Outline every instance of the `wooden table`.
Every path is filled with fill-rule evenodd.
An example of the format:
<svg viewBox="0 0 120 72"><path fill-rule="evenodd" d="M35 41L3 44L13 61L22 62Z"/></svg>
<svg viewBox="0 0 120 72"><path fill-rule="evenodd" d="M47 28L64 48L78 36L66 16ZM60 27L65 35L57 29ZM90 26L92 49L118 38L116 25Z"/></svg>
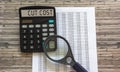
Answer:
<svg viewBox="0 0 120 72"><path fill-rule="evenodd" d="M97 33L96 31L97 37L97 44L99 68L99 72L120 72L120 0L63 0L59 1L55 0L25 0L27 1L21 0L1 0L0 3L0 72L32 72L32 54L22 53L20 52L19 47L19 22L18 11L19 7L26 6L36 5L40 5L59 6L77 6L82 7L91 6L95 6L96 8L96 27Z"/></svg>

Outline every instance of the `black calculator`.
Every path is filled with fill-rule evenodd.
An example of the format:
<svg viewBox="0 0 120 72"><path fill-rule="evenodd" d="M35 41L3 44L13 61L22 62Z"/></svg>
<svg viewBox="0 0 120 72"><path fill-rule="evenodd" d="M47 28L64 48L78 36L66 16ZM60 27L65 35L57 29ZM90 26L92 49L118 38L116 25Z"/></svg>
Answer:
<svg viewBox="0 0 120 72"><path fill-rule="evenodd" d="M43 49L44 41L47 37L51 35L55 35L57 34L56 31L56 16L55 9L54 7L44 6L29 6L25 7L21 7L19 10L20 24L20 48L22 52L43 52ZM50 48L53 50L55 50L55 48Z"/></svg>

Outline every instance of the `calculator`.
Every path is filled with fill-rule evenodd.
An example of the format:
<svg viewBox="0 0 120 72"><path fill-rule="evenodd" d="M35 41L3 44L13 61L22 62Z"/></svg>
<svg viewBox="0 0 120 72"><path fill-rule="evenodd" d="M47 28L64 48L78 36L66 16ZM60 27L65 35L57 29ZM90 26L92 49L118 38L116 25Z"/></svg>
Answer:
<svg viewBox="0 0 120 72"><path fill-rule="evenodd" d="M56 16L55 9L54 7L46 6L28 6L26 7L22 7L19 9L20 25L19 23L20 27L20 46L21 52L43 52L43 48L44 42L48 36L54 35L58 34L56 32ZM55 50L55 46L54 46L50 48L52 49L50 50Z"/></svg>

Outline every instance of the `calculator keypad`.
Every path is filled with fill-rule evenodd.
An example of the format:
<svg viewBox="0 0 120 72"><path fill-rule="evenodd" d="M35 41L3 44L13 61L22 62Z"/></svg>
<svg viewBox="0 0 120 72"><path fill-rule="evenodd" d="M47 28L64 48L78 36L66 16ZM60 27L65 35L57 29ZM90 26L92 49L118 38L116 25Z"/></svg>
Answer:
<svg viewBox="0 0 120 72"><path fill-rule="evenodd" d="M46 38L51 35L55 35L56 33L54 27L55 27L54 24L25 24L21 25L22 30L21 28L21 40L22 52L43 52L43 49L40 49L43 47L43 43Z"/></svg>

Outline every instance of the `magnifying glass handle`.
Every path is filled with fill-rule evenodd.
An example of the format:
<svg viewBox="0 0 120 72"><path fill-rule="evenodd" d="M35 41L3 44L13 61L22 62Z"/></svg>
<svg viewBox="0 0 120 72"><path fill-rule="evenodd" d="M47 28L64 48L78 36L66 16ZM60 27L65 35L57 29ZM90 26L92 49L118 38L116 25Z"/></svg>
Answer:
<svg viewBox="0 0 120 72"><path fill-rule="evenodd" d="M71 67L74 67L72 68L76 70L76 72L89 72L87 70L78 63L77 62Z"/></svg>

